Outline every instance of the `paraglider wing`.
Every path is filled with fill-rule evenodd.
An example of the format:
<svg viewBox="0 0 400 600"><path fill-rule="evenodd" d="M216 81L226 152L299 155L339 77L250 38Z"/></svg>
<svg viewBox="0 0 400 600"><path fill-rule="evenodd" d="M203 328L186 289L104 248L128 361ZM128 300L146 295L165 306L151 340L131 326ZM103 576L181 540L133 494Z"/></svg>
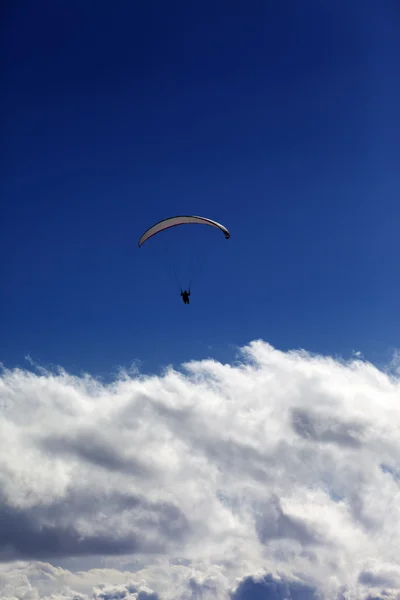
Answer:
<svg viewBox="0 0 400 600"><path fill-rule="evenodd" d="M194 216L175 216L163 220L150 227L141 237L138 243L139 247L148 239L158 233L174 226L185 224L203 224L213 226L221 230L224 234L226 239L230 239L230 233L224 226L217 222L204 217Z"/></svg>

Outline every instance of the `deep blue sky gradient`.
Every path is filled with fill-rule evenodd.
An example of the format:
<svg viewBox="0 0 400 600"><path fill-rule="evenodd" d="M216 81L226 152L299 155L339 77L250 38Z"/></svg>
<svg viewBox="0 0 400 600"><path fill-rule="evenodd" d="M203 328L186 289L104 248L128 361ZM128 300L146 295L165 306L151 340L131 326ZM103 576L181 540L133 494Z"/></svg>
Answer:
<svg viewBox="0 0 400 600"><path fill-rule="evenodd" d="M40 0L8 3L2 18L2 127L0 240L1 274L0 360L7 366L22 365L27 354L42 364L59 364L75 372L85 369L100 375L139 359L145 372L167 364L212 355L223 360L233 357L234 348L260 336L281 349L302 347L312 351L349 354L355 348L374 361L384 360L399 343L400 274L399 270L400 232L400 6L397 1L347 0L179 2L45 2ZM208 228L176 229L138 250L137 239L150 224L173 214L200 214L219 220L231 230L231 240ZM191 306L183 306L171 268L189 259L196 263Z"/></svg>

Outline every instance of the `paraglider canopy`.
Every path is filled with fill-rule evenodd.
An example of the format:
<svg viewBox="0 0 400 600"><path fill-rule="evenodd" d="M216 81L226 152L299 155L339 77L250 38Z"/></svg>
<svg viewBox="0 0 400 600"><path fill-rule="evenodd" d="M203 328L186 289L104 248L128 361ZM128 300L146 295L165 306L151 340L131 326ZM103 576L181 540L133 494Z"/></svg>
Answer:
<svg viewBox="0 0 400 600"><path fill-rule="evenodd" d="M216 221L203 217L190 215L188 216L177 216L168 218L158 222L144 232L138 243L139 247L147 240L158 233L175 226L186 224L201 224L213 226L221 230L224 234L226 239L230 239L230 233L226 227Z"/></svg>

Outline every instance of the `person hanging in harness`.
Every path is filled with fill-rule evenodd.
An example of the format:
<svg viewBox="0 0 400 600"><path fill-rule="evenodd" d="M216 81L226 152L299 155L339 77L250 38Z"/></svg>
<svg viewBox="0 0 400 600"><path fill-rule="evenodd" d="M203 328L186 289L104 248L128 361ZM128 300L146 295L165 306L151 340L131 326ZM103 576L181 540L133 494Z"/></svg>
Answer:
<svg viewBox="0 0 400 600"><path fill-rule="evenodd" d="M182 291L181 289L181 294L183 301L185 304L189 304L190 302L189 298L190 294L190 289L188 290L186 290Z"/></svg>

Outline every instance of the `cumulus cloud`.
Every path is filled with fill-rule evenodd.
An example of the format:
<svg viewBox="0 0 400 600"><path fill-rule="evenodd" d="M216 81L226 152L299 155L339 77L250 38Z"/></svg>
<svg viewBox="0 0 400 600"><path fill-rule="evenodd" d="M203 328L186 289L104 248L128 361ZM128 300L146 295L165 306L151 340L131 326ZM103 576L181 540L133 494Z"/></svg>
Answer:
<svg viewBox="0 0 400 600"><path fill-rule="evenodd" d="M348 362L303 352L281 352L258 340L241 350L238 362L226 365L210 359L188 363L181 370L167 369L162 376L123 375L108 385L89 376L75 377L63 371L2 369L0 388L0 598L87 600L133 599L138 600L240 600L245 599L329 600L400 599L400 381L397 367L384 372L355 355Z"/></svg>

